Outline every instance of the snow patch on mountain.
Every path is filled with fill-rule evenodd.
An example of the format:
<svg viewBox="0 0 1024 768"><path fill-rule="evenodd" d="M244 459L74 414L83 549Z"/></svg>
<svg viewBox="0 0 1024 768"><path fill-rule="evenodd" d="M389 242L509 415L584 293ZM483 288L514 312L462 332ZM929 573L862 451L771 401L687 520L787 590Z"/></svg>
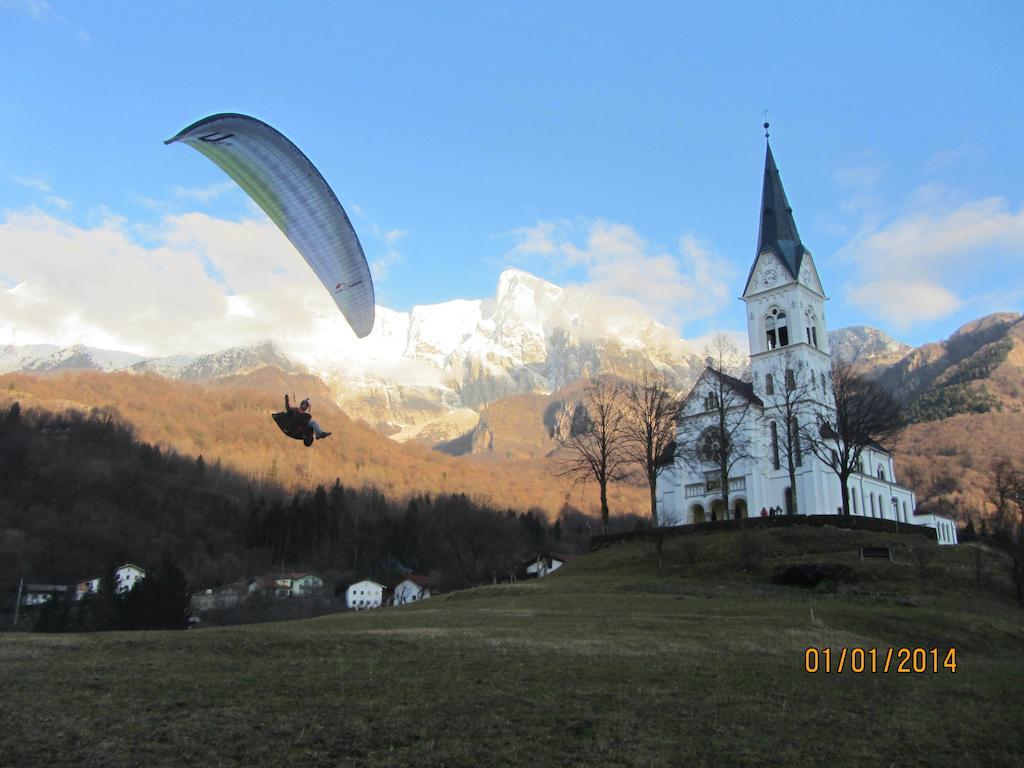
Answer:
<svg viewBox="0 0 1024 768"><path fill-rule="evenodd" d="M39 372L70 370L94 370L108 372L123 369L146 358L132 353L90 347L80 344L76 344L69 347L62 348L55 345L28 345L17 347L9 345L0 350L0 372L26 371Z"/></svg>

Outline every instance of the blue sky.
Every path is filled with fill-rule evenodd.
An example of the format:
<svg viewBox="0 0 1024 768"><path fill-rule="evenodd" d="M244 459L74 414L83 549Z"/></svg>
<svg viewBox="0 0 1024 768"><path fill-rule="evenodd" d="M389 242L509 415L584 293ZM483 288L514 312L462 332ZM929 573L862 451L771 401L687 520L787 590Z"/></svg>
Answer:
<svg viewBox="0 0 1024 768"><path fill-rule="evenodd" d="M1024 302L1024 103L1020 97L1024 73L1024 6L1016 2L964 3L601 3L76 3L0 0L0 292L21 288L41 309L50 281L60 284L61 259L98 258L109 286L124 271L112 253L153 263L167 281L147 282L140 273L126 289L141 300L188 289L189 275L164 266L164 248L197 235L181 222L246 222L262 216L218 169L190 149L161 142L201 116L226 110L252 114L278 127L310 156L348 209L375 272L379 303L402 311L416 304L493 295L500 270L515 265L558 283L588 285L635 299L688 339L744 324L739 294L755 250L764 153L763 110L768 109L773 148L802 237L829 292L828 325L870 324L914 344L945 337L962 323L994 310L1020 311ZM117 343L116 318L87 303L63 309L105 331L89 339ZM49 331L28 313L0 326L39 339ZM220 272L217 241L210 240L202 257L208 274ZM30 239L41 255L14 258Z"/></svg>

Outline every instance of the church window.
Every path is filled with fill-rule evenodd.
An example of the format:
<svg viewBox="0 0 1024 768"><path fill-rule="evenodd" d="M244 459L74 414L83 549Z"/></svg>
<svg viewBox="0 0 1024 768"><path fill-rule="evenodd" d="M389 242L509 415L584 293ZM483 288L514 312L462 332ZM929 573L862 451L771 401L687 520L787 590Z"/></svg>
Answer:
<svg viewBox="0 0 1024 768"><path fill-rule="evenodd" d="M722 455L728 452L728 440L720 432L717 427L711 427L702 432L697 445L698 454L702 460L708 462L715 461L719 461Z"/></svg>
<svg viewBox="0 0 1024 768"><path fill-rule="evenodd" d="M765 373L765 391L767 395L774 395L774 388L773 373Z"/></svg>
<svg viewBox="0 0 1024 768"><path fill-rule="evenodd" d="M779 450L777 425L775 421L770 421L771 451L773 468L777 470L780 468Z"/></svg>
<svg viewBox="0 0 1024 768"><path fill-rule="evenodd" d="M785 374L786 383L786 387L787 391L793 391L796 387L796 382L794 370L790 368L787 368Z"/></svg>
<svg viewBox="0 0 1024 768"><path fill-rule="evenodd" d="M816 326L812 326L811 331L812 338L812 342L813 346L818 347L817 331Z"/></svg>
<svg viewBox="0 0 1024 768"><path fill-rule="evenodd" d="M877 468L877 478L884 481L886 479L885 474L883 467L880 464Z"/></svg>
<svg viewBox="0 0 1024 768"><path fill-rule="evenodd" d="M868 497L871 501L871 516L874 517L875 515L875 494L869 492Z"/></svg>
<svg viewBox="0 0 1024 768"><path fill-rule="evenodd" d="M719 406L719 402L718 398L717 393L711 392L706 396L705 401L705 411L711 411L716 410Z"/></svg>
<svg viewBox="0 0 1024 768"><path fill-rule="evenodd" d="M767 346L769 350L784 346L788 346L789 342L788 335L788 326L785 312L775 308L765 320L766 336Z"/></svg>
<svg viewBox="0 0 1024 768"><path fill-rule="evenodd" d="M809 345L811 342L811 332L810 328L805 328L806 332L807 342Z"/></svg>

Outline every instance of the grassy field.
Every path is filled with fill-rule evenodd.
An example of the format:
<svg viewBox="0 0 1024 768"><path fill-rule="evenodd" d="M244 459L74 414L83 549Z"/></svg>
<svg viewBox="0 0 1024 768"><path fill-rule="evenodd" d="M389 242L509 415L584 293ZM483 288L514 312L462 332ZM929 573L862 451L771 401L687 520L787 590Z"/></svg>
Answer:
<svg viewBox="0 0 1024 768"><path fill-rule="evenodd" d="M541 766L996 766L1024 764L1024 612L991 585L978 592L968 546L937 551L924 583L909 552L897 563L858 561L856 546L886 542L887 535L829 529L786 529L744 537L733 532L701 536L696 546L673 541L659 570L648 545L625 543L579 559L545 580L441 595L419 605L296 622L171 633L0 636L0 765L23 766ZM958 649L958 671L920 674L808 674L803 670L804 648L919 646ZM778 566L799 561L848 564L857 580L820 591L772 585L769 578ZM741 542L753 553L748 573L738 569ZM988 579L999 577L993 559Z"/></svg>

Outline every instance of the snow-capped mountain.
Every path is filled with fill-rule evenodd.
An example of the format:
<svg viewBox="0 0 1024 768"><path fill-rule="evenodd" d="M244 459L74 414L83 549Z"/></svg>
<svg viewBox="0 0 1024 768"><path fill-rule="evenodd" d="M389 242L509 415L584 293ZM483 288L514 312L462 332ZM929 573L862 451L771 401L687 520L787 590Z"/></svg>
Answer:
<svg viewBox="0 0 1024 768"><path fill-rule="evenodd" d="M143 356L125 352L100 349L78 344L63 348L53 345L37 345L13 346L0 347L0 373L19 371L39 372L69 370L95 370L108 372L123 369L145 359Z"/></svg>
<svg viewBox="0 0 1024 768"><path fill-rule="evenodd" d="M582 377L601 372L627 373L654 367L683 388L703 365L686 343L635 305L577 288L563 288L516 269L502 272L494 297L417 306L404 313L378 306L376 327L366 339L356 341L336 313L316 321L308 337L266 341L204 355L181 355L148 359L80 347L9 348L0 359L1 370L49 370L58 366L147 372L178 379L207 379L246 372L268 364L290 371L316 373L330 386L341 408L399 439L428 435L437 439L451 438L473 427L481 407L512 394L552 392Z"/></svg>
<svg viewBox="0 0 1024 768"><path fill-rule="evenodd" d="M178 355L161 358L145 359L128 367L130 371L138 373L153 373L170 378L189 380L201 380L245 373L271 364L291 373L305 373L305 367L293 361L273 341L265 341L249 347L237 347L206 355Z"/></svg>
<svg viewBox="0 0 1024 768"><path fill-rule="evenodd" d="M682 340L637 308L581 289L565 289L515 269L502 272L494 299L454 301L415 307L408 313L382 313L368 341L374 343L379 332L392 353L384 354L385 343L375 344L375 362L367 367L361 382L337 369L325 372L341 406L390 431L399 430L398 438L412 437L425 427L434 436L453 435L474 424L472 416L487 404L513 394L551 392L583 376L603 372L625 373L654 367L681 386L692 380L701 363ZM440 422L452 422L448 431ZM404 345L394 343L404 337Z"/></svg>
<svg viewBox="0 0 1024 768"><path fill-rule="evenodd" d="M913 349L910 345L897 341L878 329L861 325L832 330L829 334L830 351L834 359L860 367L872 367L894 363Z"/></svg>

